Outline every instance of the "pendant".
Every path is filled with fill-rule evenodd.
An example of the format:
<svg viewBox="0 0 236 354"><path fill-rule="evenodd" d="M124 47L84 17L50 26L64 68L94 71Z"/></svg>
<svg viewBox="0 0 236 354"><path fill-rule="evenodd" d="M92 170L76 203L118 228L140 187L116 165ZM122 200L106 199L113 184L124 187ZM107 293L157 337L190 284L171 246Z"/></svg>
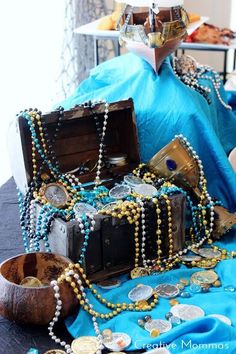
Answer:
<svg viewBox="0 0 236 354"><path fill-rule="evenodd" d="M64 208L70 199L70 197L65 187L61 184L57 182L53 183L50 183L42 186L39 191L40 194L46 202L57 208Z"/></svg>

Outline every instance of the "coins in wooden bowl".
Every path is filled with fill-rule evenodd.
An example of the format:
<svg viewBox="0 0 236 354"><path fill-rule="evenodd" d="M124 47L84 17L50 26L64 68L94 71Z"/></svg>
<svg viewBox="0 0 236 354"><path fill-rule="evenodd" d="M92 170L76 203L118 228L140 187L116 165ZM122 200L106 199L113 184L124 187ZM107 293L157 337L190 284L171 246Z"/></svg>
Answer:
<svg viewBox="0 0 236 354"><path fill-rule="evenodd" d="M42 287L44 286L41 281L37 278L32 276L27 276L29 277L25 277L20 283L21 286L31 288L38 287Z"/></svg>

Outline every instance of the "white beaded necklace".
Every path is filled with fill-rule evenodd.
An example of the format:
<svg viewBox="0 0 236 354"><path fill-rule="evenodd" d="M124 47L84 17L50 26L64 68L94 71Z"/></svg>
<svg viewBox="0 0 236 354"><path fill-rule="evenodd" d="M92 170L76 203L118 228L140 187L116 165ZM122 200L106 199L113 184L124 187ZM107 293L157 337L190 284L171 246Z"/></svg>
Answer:
<svg viewBox="0 0 236 354"><path fill-rule="evenodd" d="M205 97L209 104L211 103L209 96L211 92L210 88L199 83L199 80L207 80L211 81L217 96L221 104L228 110L232 110L232 107L223 101L219 91L221 86L221 79L218 73L214 69L209 66L200 64L192 57L188 55L184 55L179 58L175 57L173 59L173 70L175 74L184 84L193 89L197 91Z"/></svg>
<svg viewBox="0 0 236 354"><path fill-rule="evenodd" d="M54 340L56 344L59 344L66 349L66 353L71 354L75 354L74 353L70 345L63 341L58 337L57 337L53 331L54 326L56 322L58 322L59 317L61 313L62 306L62 302L60 296L60 290L57 280L52 280L51 285L54 291L54 296L56 300L56 308L54 316L48 327L49 335L53 341ZM80 278L78 274L77 274L72 270L70 270L67 274L66 272L66 277L73 277L77 283L79 287L82 296L87 305L90 309L93 309L93 306L89 301L84 290L85 290L82 284L82 280ZM103 342L103 338L102 336L95 316L93 316L92 319L94 330L97 337L98 343L98 349L95 354L101 354L103 349L104 349Z"/></svg>

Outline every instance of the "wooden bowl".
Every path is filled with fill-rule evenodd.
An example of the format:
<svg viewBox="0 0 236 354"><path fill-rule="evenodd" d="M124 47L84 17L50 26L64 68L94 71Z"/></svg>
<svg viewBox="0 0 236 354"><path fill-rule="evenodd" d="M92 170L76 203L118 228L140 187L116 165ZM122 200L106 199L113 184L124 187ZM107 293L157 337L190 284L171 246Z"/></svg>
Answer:
<svg viewBox="0 0 236 354"><path fill-rule="evenodd" d="M60 255L48 253L30 253L16 256L5 261L0 266L0 314L9 320L14 321L20 324L27 324L44 325L49 323L54 316L55 308L56 304L53 290L50 284L51 280L57 279L58 277L68 265L71 261L67 258ZM77 304L76 298L68 284L64 283L60 285L60 294L63 305L61 313L62 318L70 314ZM21 281L27 276L32 276L38 278L44 285L41 287L36 287L28 288L20 285Z"/></svg>

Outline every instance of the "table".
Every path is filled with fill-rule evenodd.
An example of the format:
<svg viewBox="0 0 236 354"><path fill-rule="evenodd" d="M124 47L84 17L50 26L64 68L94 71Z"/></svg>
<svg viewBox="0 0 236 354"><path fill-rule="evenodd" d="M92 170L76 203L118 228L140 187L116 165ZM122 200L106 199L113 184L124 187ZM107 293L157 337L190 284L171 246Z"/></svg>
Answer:
<svg viewBox="0 0 236 354"><path fill-rule="evenodd" d="M24 252L19 219L19 211L16 186L12 177L7 183L0 188L0 237L1 241L0 246L0 263L9 258L15 256ZM0 354L26 354L29 349L32 348L38 349L39 354L43 354L50 349L62 349L62 347L55 344L48 335L47 326L20 326L7 320L0 316ZM63 322L61 322L55 331L58 336L69 343L71 342L72 338L65 327ZM130 351L130 354L134 354L135 353ZM135 354L139 354L138 350ZM108 353L104 351L104 354Z"/></svg>
<svg viewBox="0 0 236 354"><path fill-rule="evenodd" d="M0 236L1 240L0 249L0 262L16 255L24 252L20 226L19 223L19 212L16 187L12 178L4 185L0 189ZM19 326L14 323L12 323L0 316L0 354L26 354L30 348L36 348L39 350L39 354L42 354L48 350L57 348L61 350L61 347L56 345L50 338L48 334L47 327ZM72 340L65 328L63 322L58 329L57 334L69 342Z"/></svg>
<svg viewBox="0 0 236 354"><path fill-rule="evenodd" d="M85 25L79 27L74 30L75 34L83 35L92 36L94 43L94 62L96 67L99 63L99 52L98 50L99 40L113 40L115 47L115 55L118 56L120 55L119 37L119 31L111 30L98 30L97 27L100 20L96 20ZM224 52L224 60L223 69L222 73L224 82L226 81L227 71L227 64L228 54L230 50L234 50L234 58L233 71L236 66L236 42L229 46L223 45L219 45L200 43L182 43L179 48L184 52L187 50L210 51L213 52ZM209 17L202 17L201 20L191 24L188 29L188 32L191 33L196 29L202 24L208 21Z"/></svg>
<svg viewBox="0 0 236 354"><path fill-rule="evenodd" d="M232 50L234 51L233 70L235 70L236 66L236 43L233 43L233 44L229 46L223 45L218 45L202 43L187 43L183 42L179 48L182 52L184 54L186 49L187 50L205 51L216 52L220 52L224 53L224 59L223 70L221 73L223 77L223 82L225 83L226 82L227 72L227 62L229 51Z"/></svg>

